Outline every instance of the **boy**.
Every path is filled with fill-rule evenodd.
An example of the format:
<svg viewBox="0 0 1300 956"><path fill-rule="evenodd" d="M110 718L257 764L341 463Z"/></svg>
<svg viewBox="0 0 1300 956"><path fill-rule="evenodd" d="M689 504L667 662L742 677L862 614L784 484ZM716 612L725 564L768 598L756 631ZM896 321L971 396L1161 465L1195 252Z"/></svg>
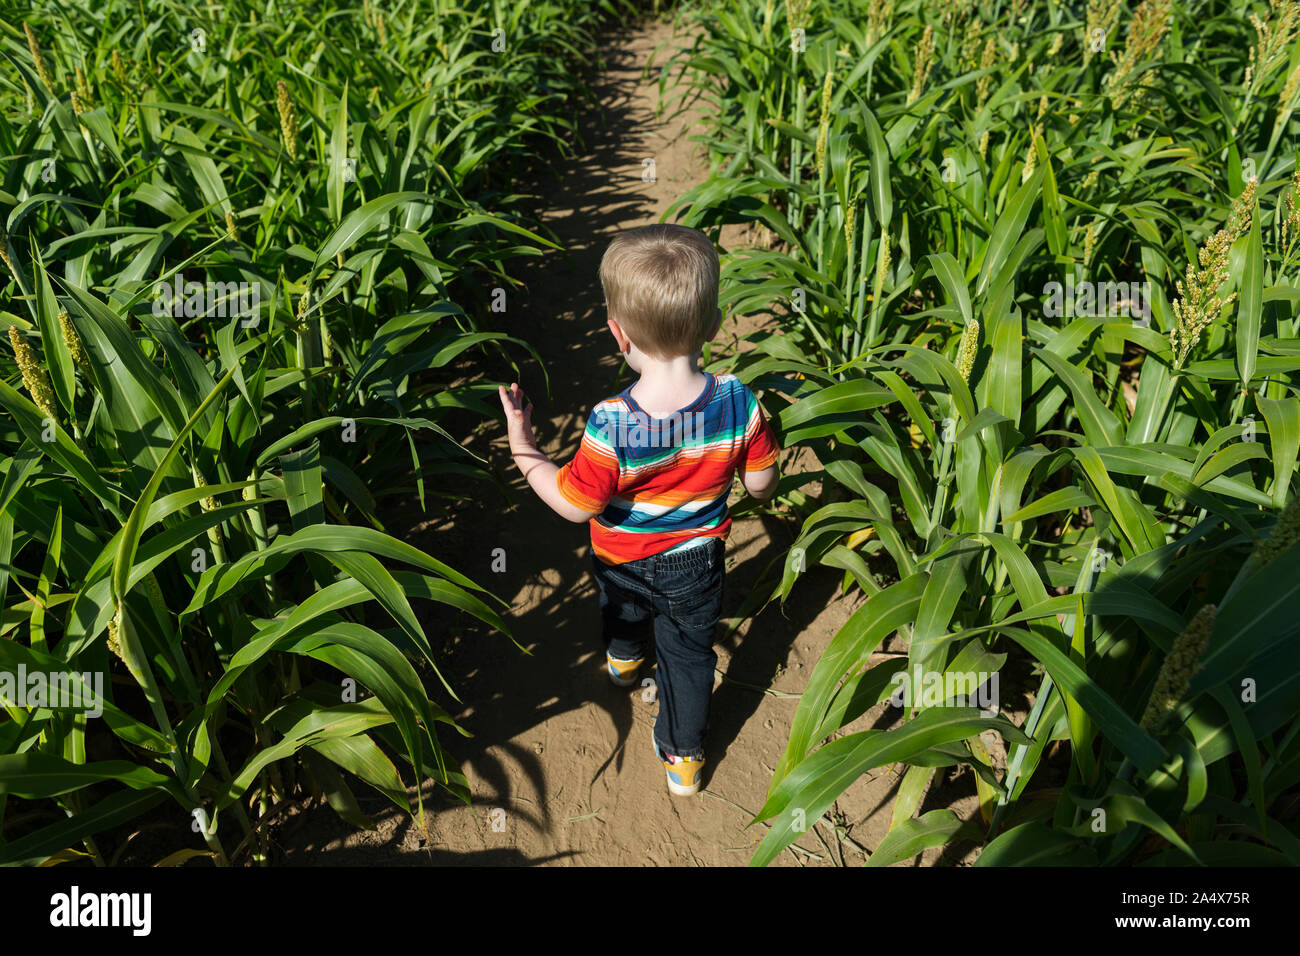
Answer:
<svg viewBox="0 0 1300 956"><path fill-rule="evenodd" d="M607 324L628 366L641 377L617 396L594 406L575 459L559 469L537 448L518 384L499 388L515 462L540 498L565 519L590 523L593 571L599 589L608 675L617 686L634 685L652 634L657 657L660 712L652 734L672 793L687 796L699 791L710 700L717 657L712 647L722 601L724 542L730 528L726 499L737 470L747 491L758 500L770 499L777 482L775 437L751 391L731 375L712 375L698 369L702 345L716 336L722 319L718 304L719 259L711 242L698 230L660 223L616 235L601 260L600 275L608 309Z"/></svg>

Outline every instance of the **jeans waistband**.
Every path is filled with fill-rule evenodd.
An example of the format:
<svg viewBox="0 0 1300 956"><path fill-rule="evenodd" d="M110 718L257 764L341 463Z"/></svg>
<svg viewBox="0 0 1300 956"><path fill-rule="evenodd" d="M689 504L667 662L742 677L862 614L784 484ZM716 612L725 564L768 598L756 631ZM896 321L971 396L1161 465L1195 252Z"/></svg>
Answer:
<svg viewBox="0 0 1300 956"><path fill-rule="evenodd" d="M653 561L656 568L675 570L697 567L706 567L714 559L716 552L724 546L723 538L711 537L707 545L698 545L678 552L663 552L649 557L646 562Z"/></svg>

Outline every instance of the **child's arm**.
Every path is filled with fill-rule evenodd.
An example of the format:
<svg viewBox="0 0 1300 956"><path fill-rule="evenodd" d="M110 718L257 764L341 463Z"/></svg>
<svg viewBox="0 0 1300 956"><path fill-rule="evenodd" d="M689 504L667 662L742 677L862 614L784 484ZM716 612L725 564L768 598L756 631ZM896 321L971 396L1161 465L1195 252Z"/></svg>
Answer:
<svg viewBox="0 0 1300 956"><path fill-rule="evenodd" d="M743 456L738 465L739 476L743 486L752 497L761 502L771 499L779 480L779 474L777 464L779 447L774 433L753 393L746 389L749 417L746 429L747 438Z"/></svg>
<svg viewBox="0 0 1300 956"><path fill-rule="evenodd" d="M560 516L576 523L583 523L594 517L595 513L583 511L570 503L560 494L556 478L559 469L537 446L531 424L532 403L524 407L519 386L515 382L507 393L505 386L499 386L499 393L506 415L510 447L515 463L538 496Z"/></svg>
<svg viewBox="0 0 1300 956"><path fill-rule="evenodd" d="M779 481L778 468L774 465L760 470L751 472L741 470L740 477L743 486L752 497L759 501L766 501L770 499Z"/></svg>

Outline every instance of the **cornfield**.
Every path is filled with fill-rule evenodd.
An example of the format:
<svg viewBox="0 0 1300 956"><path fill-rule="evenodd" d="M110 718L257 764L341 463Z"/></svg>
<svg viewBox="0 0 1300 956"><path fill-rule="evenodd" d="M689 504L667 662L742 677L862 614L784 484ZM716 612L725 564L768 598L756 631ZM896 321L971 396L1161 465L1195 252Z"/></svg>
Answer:
<svg viewBox="0 0 1300 956"><path fill-rule="evenodd" d="M729 222L753 225L762 241L724 256L724 311L775 314L775 326L755 333L734 371L765 397L786 445L812 449L818 467L783 479L784 502L802 521L770 588L749 605L786 599L811 567L828 566L867 598L826 648L799 702L789 742L756 818L770 826L752 862L765 865L827 811L853 780L874 768L903 765L888 835L868 861L883 866L959 840L981 847L978 864L1297 864L1294 787L1300 776L1300 581L1296 466L1300 437L1296 120L1300 65L1295 3L1113 3L729 2L710 7L697 42L662 70L708 118L713 175L678 200L679 221L712 231ZM953 690L968 675L996 674L1011 654L1030 657L1041 676L1020 723ZM963 822L948 808L916 813L930 780L959 764L974 771L980 818ZM847 732L844 727L896 694L904 709L898 727ZM1051 747L1069 758L1053 800L1028 798ZM868 666L871 655L894 633L906 639L907 655ZM1006 771L994 770L982 733L1005 739Z"/></svg>
<svg viewBox="0 0 1300 956"><path fill-rule="evenodd" d="M448 684L412 605L436 601L507 634L502 600L443 562L386 533L378 512L413 483L423 506L443 475L494 476L438 423L454 408L489 414L481 384L452 384L456 359L519 344L476 320L495 287L510 285L501 262L554 245L522 224L512 177L570 141L569 101L584 92L572 66L592 53L595 27L616 6L575 2L458 6L436 0L383 7L325 2L263 4L240 0L215 6L112 2L35 12L6 10L0 37L1 300L9 350L0 357L0 610L0 669L72 679L63 692L105 673L101 721L59 699L19 701L7 686L0 737L0 863L113 862L95 838L170 803L191 818L207 849L179 849L165 864L205 855L218 864L268 861L267 827L290 794L312 792L357 826L374 826L352 793L359 782L411 813L407 787L427 779L468 803L468 787L437 733L466 733L427 695L424 678Z"/></svg>
<svg viewBox="0 0 1300 956"><path fill-rule="evenodd" d="M865 599L824 650L799 699L789 739L754 820L768 825L750 863L769 864L871 770L902 766L889 831L868 865L899 864L935 847L978 846L977 865L1300 864L1294 791L1300 780L1300 209L1300 7L1294 2L803 0L721 0L681 10L698 34L659 74L665 98L705 110L710 176L680 196L668 218L709 232L744 223L756 241L723 252L723 312L771 317L736 357L713 361L759 393L785 448L811 451L816 467L784 476L769 512L795 524L791 542L740 615L789 599L818 567ZM371 828L358 783L425 823L424 781L469 804L471 788L442 741L467 731L430 697L429 684L459 701L417 612L431 602L510 637L506 600L385 528L386 508L410 493L427 508L456 480L499 481L447 426L458 411L493 418L496 384L463 374L463 363L541 362L530 343L493 329L490 307L517 259L559 247L531 222L519 179L574 144L573 104L590 95L578 68L598 59L600 30L631 11L621 0L223 2L209 7L113 0L0 15L0 550L0 674L42 675L62 690L36 699L0 683L0 864L114 864L127 845L100 842L164 812L190 819L205 848L177 848L157 863L270 864L276 817L302 793L318 794L346 822ZM929 786L957 766L972 771L979 816L920 809ZM974 692L1013 658L1034 671L1023 712ZM850 728L892 699L897 726ZM907 653L875 663L872 654L897 637ZM85 689L101 713L69 702Z"/></svg>

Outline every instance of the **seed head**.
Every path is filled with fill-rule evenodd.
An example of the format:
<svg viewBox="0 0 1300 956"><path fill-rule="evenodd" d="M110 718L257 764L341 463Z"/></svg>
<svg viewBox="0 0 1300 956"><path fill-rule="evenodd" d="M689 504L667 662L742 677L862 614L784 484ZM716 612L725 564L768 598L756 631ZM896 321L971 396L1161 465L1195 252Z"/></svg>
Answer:
<svg viewBox="0 0 1300 956"><path fill-rule="evenodd" d="M934 63L933 27L927 23L920 42L915 51L913 81L912 87L907 101L909 105L920 97Z"/></svg>
<svg viewBox="0 0 1300 956"><path fill-rule="evenodd" d="M846 248L851 256L854 244L856 227L856 209L851 205L847 212L844 223L844 232L846 244Z"/></svg>
<svg viewBox="0 0 1300 956"><path fill-rule="evenodd" d="M877 283L883 288L887 278L889 269L891 262L891 243L888 234L884 234L881 239L878 251L877 278Z"/></svg>
<svg viewBox="0 0 1300 956"><path fill-rule="evenodd" d="M217 503L214 497L210 496L206 496L200 500L201 509L206 512L214 511L217 507ZM208 486L206 479L192 466L192 474L196 488L204 488Z"/></svg>
<svg viewBox="0 0 1300 956"><path fill-rule="evenodd" d="M1180 297L1173 303L1175 321L1170 331L1171 346L1174 352L1174 368L1181 368L1191 350L1198 342L1202 333L1219 315L1223 308L1235 299L1236 292L1221 299L1218 292L1228 276L1228 255L1232 243L1231 234L1224 228L1205 241L1198 251L1199 270L1194 270L1189 262L1184 279L1175 283Z"/></svg>
<svg viewBox="0 0 1300 956"><path fill-rule="evenodd" d="M822 91L819 131L815 149L816 163L816 168L819 175L823 172L825 165L825 160L830 122L834 70L832 69L827 72Z"/></svg>
<svg viewBox="0 0 1300 956"><path fill-rule="evenodd" d="M90 368L83 342L67 311L59 311L58 318L64 342L76 365L82 369L85 374L90 375Z"/></svg>
<svg viewBox="0 0 1300 956"><path fill-rule="evenodd" d="M964 381L969 381L978 348L978 341L980 326L979 321L973 318L966 323L961 337L958 350L956 365L958 371Z"/></svg>
<svg viewBox="0 0 1300 956"><path fill-rule="evenodd" d="M894 0L870 0L867 13L866 43L868 47L872 46L888 31L893 14Z"/></svg>
<svg viewBox="0 0 1300 956"><path fill-rule="evenodd" d="M1246 182L1242 192L1234 202L1226 228L1234 240L1245 234L1250 228L1257 188L1257 179L1251 179Z"/></svg>
<svg viewBox="0 0 1300 956"><path fill-rule="evenodd" d="M1257 182L1251 179L1235 202L1226 225L1203 243L1198 252L1199 270L1193 270L1192 263L1188 265L1184 279L1176 283L1179 298L1173 303L1175 321L1170 331L1170 340L1174 355L1174 368L1181 368L1191 350L1198 342L1202 333L1236 297L1235 291L1222 299L1218 293L1228 276L1229 253L1233 242L1249 229L1253 212Z"/></svg>
<svg viewBox="0 0 1300 956"><path fill-rule="evenodd" d="M1199 664L1213 632L1217 611L1216 605L1208 604L1200 609L1177 639L1161 666L1149 702L1141 720L1141 728L1148 733L1153 732L1169 713L1173 712L1182 700L1192 678L1199 669Z"/></svg>
<svg viewBox="0 0 1300 956"><path fill-rule="evenodd" d="M1280 553L1300 539L1300 495L1293 495L1279 517L1269 537L1258 545L1256 552L1258 563L1262 566L1267 564Z"/></svg>
<svg viewBox="0 0 1300 956"><path fill-rule="evenodd" d="M1251 96L1269 78L1277 66L1289 57L1297 31L1300 27L1300 5L1292 0L1270 0L1270 12L1264 19L1253 13L1249 18L1256 31L1256 41L1251 51L1244 84Z"/></svg>
<svg viewBox="0 0 1300 956"><path fill-rule="evenodd" d="M812 0L785 0L788 26L791 31L797 30L805 27L807 23L807 14Z"/></svg>
<svg viewBox="0 0 1300 956"><path fill-rule="evenodd" d="M299 129L298 119L294 105L290 97L287 85L284 81L277 81L277 103L280 119L282 134L287 154L292 162L297 160L297 140Z"/></svg>
<svg viewBox="0 0 1300 956"><path fill-rule="evenodd" d="M43 58L33 30L28 23L24 22L24 28L28 45L38 77L49 92L54 93L54 85Z"/></svg>
<svg viewBox="0 0 1300 956"><path fill-rule="evenodd" d="M88 102L92 99L91 90L85 74L81 66L77 65L74 69L75 91L79 93L82 99Z"/></svg>
<svg viewBox="0 0 1300 956"><path fill-rule="evenodd" d="M227 234L229 239L234 242L239 242L239 233L234 215L232 210L228 210L225 214L225 219Z"/></svg>
<svg viewBox="0 0 1300 956"><path fill-rule="evenodd" d="M1028 150L1023 170L1022 171L1021 180L1022 184L1032 177L1036 167L1037 157L1037 151L1032 129L1028 146Z"/></svg>
<svg viewBox="0 0 1300 956"><path fill-rule="evenodd" d="M14 276L17 278L19 274L8 252L8 233L0 226L0 259Z"/></svg>
<svg viewBox="0 0 1300 956"><path fill-rule="evenodd" d="M1124 5L1123 0L1089 0L1086 10L1084 31L1082 42L1084 65L1086 66L1096 52L1093 48L1093 42L1098 30L1104 42Z"/></svg>
<svg viewBox="0 0 1300 956"><path fill-rule="evenodd" d="M1117 110L1132 96L1131 84L1134 73L1139 65L1149 60L1159 47L1168 29L1170 15L1172 11L1172 0L1143 0L1134 10L1123 50L1118 58L1113 72L1108 78L1109 90Z"/></svg>
<svg viewBox="0 0 1300 956"><path fill-rule="evenodd" d="M21 375L23 383L33 401L48 419L58 421L53 391L50 381L35 352L22 336L16 326L10 325L9 330L9 337Z"/></svg>
<svg viewBox="0 0 1300 956"><path fill-rule="evenodd" d="M1300 236L1300 208L1297 207L1296 196L1300 189L1300 166L1295 172L1289 189L1283 200L1286 213L1282 221L1282 247L1284 251L1289 248L1290 242L1295 238Z"/></svg>
<svg viewBox="0 0 1300 956"><path fill-rule="evenodd" d="M990 35L985 42L979 63L979 69L986 69L995 66L997 61L997 42L995 36ZM977 82L976 97L976 104L978 110L983 105L987 97L988 90L992 82L993 74L989 73L980 77Z"/></svg>
<svg viewBox="0 0 1300 956"><path fill-rule="evenodd" d="M122 606L118 604L115 613L108 623L107 645L111 653L120 660L124 660L120 644L120 632L122 616Z"/></svg>

